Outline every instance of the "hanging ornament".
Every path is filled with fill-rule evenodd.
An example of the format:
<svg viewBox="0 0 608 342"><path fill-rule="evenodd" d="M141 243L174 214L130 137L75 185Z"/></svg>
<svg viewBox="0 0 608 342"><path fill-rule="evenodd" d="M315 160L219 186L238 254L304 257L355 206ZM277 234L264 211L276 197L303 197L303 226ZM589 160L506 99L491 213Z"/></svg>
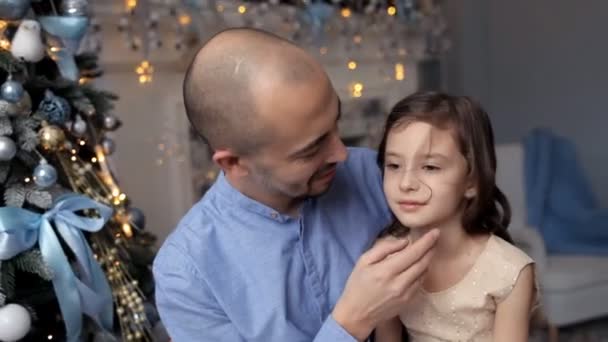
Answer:
<svg viewBox="0 0 608 342"><path fill-rule="evenodd" d="M103 120L104 128L107 130L115 130L118 126L118 122L117 117L111 114L106 114L108 115L105 115Z"/></svg>
<svg viewBox="0 0 608 342"><path fill-rule="evenodd" d="M13 304L8 304L0 308L0 341L16 341L20 340L29 332L31 325L31 318L29 312L23 306L12 303Z"/></svg>
<svg viewBox="0 0 608 342"><path fill-rule="evenodd" d="M109 155L111 155L115 150L115 143L112 139L105 137L104 137L101 143L104 153L104 154Z"/></svg>
<svg viewBox="0 0 608 342"><path fill-rule="evenodd" d="M11 138L4 136L0 136L0 161L10 161L15 155L17 151L17 148L15 143Z"/></svg>
<svg viewBox="0 0 608 342"><path fill-rule="evenodd" d="M134 207L130 207L128 210L128 217L130 222L137 228L141 230L145 229L145 216L142 210L138 208Z"/></svg>
<svg viewBox="0 0 608 342"><path fill-rule="evenodd" d="M45 160L41 160L40 164L34 169L33 177L34 181L39 187L43 188L47 188L55 184L57 180L57 173L56 169Z"/></svg>
<svg viewBox="0 0 608 342"><path fill-rule="evenodd" d="M69 16L87 16L88 12L88 0L63 0L61 6L61 11L64 15Z"/></svg>
<svg viewBox="0 0 608 342"><path fill-rule="evenodd" d="M45 98L41 101L37 110L40 113L51 123L60 125L66 122L70 117L71 111L70 106L67 100L61 97L54 95L48 88L45 92Z"/></svg>
<svg viewBox="0 0 608 342"><path fill-rule="evenodd" d="M45 52L45 48L42 41L40 24L34 20L23 20L19 26L15 34L11 43L11 52L14 57L18 59L22 59L28 62L38 62L43 59Z"/></svg>
<svg viewBox="0 0 608 342"><path fill-rule="evenodd" d="M24 89L21 83L13 80L10 75L7 80L1 85L0 90L0 94L3 99L11 103L15 103L22 99L24 95Z"/></svg>
<svg viewBox="0 0 608 342"><path fill-rule="evenodd" d="M89 18L82 16L42 16L38 18L44 30L48 33L59 38L69 53L73 55L77 52L80 42L86 33L89 25Z"/></svg>
<svg viewBox="0 0 608 342"><path fill-rule="evenodd" d="M9 21L18 20L22 19L26 14L30 7L30 0L0 0L0 19Z"/></svg>
<svg viewBox="0 0 608 342"><path fill-rule="evenodd" d="M56 126L52 125L48 125L41 128L38 134L41 145L43 149L51 151L57 151L61 149L66 139L65 135L62 129Z"/></svg>
<svg viewBox="0 0 608 342"><path fill-rule="evenodd" d="M6 100L0 99L0 116L5 115L11 116L22 115L29 115L31 112L31 98L27 91L24 91L22 98L16 103L12 103Z"/></svg>
<svg viewBox="0 0 608 342"><path fill-rule="evenodd" d="M80 137L84 135L86 133L87 129L87 125L85 121L78 115L77 114L75 122L72 125L72 133L76 136Z"/></svg>

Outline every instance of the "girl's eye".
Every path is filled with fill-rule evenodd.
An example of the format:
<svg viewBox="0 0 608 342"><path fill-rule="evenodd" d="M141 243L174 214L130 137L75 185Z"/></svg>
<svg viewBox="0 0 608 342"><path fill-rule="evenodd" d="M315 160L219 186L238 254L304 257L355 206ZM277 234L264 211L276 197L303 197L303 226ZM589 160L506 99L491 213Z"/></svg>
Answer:
<svg viewBox="0 0 608 342"><path fill-rule="evenodd" d="M427 171L432 172L440 170L441 169L437 166L433 165L424 165L423 168L423 170Z"/></svg>
<svg viewBox="0 0 608 342"><path fill-rule="evenodd" d="M399 165L395 163L386 163L385 165L385 169L394 170L398 169L399 167Z"/></svg>

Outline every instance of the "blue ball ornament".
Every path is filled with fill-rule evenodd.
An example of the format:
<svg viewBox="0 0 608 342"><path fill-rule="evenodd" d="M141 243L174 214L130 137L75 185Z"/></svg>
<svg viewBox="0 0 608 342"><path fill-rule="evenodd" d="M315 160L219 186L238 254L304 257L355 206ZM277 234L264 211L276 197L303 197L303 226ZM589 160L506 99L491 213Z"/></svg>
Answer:
<svg viewBox="0 0 608 342"><path fill-rule="evenodd" d="M138 208L134 207L130 207L128 210L128 215L130 222L131 222L137 227L135 228L142 229L142 231L145 227L145 216L142 210Z"/></svg>
<svg viewBox="0 0 608 342"><path fill-rule="evenodd" d="M2 0L0 3L0 19L9 21L18 20L22 19L27 13L29 9L30 5L30 0Z"/></svg>
<svg viewBox="0 0 608 342"><path fill-rule="evenodd" d="M47 188L55 184L57 180L57 173L54 167L47 163L41 163L35 168L33 176L35 183L39 186L43 188Z"/></svg>
<svg viewBox="0 0 608 342"><path fill-rule="evenodd" d="M5 82L4 82L0 88L0 92L2 99L12 103L17 103L23 98L24 94L24 89L21 83L9 79Z"/></svg>
<svg viewBox="0 0 608 342"><path fill-rule="evenodd" d="M53 124L60 125L64 123L69 120L71 112L70 106L67 100L61 97L54 95L50 90L46 90L44 99L40 103L38 108L38 112L42 114L47 120L49 122Z"/></svg>

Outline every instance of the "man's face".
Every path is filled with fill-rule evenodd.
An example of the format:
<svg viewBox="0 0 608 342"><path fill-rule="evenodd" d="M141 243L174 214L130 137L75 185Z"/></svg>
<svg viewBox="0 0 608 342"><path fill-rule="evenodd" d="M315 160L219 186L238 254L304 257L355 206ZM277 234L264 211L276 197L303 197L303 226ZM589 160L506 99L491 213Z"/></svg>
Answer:
<svg viewBox="0 0 608 342"><path fill-rule="evenodd" d="M252 156L245 158L250 170L249 174L250 180L258 190L287 200L320 195L328 189L334 177L337 163L346 160L346 149L339 136L337 123L340 115L340 102L328 78L323 74L313 80L287 86L279 87L273 84L258 83L259 91L269 95L257 100L257 107L262 119L268 121L274 139Z"/></svg>

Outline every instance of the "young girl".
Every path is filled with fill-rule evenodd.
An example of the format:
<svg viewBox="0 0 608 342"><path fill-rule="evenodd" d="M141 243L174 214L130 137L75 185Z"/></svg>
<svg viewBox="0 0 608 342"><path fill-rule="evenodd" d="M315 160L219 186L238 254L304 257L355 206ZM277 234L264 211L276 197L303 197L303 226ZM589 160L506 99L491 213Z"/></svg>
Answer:
<svg viewBox="0 0 608 342"><path fill-rule="evenodd" d="M384 235L403 236L415 240L430 229L439 228L441 232L431 264L418 291L398 319L384 323L376 329L376 341L384 342L401 341L401 322L406 326L411 341L527 341L529 320L532 307L536 300L536 291L533 260L514 246L506 230L510 217L510 208L504 195L495 184L496 160L493 133L488 116L477 104L466 97L458 97L435 93L418 93L405 98L396 105L388 117L383 138L379 148L378 161L383 170L385 195L396 220Z"/></svg>

